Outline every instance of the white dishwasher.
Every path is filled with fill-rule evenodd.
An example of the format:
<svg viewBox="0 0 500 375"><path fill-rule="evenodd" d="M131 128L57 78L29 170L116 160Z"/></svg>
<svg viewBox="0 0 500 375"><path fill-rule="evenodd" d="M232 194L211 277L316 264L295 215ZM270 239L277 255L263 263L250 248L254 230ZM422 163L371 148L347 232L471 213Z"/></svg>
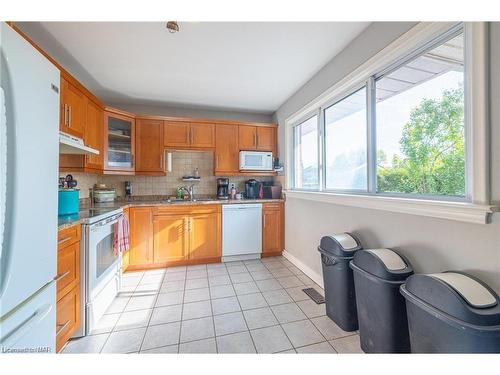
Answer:
<svg viewBox="0 0 500 375"><path fill-rule="evenodd" d="M222 262L241 260L260 258L262 251L262 204L248 204L243 203L239 204L226 204L222 206Z"/></svg>

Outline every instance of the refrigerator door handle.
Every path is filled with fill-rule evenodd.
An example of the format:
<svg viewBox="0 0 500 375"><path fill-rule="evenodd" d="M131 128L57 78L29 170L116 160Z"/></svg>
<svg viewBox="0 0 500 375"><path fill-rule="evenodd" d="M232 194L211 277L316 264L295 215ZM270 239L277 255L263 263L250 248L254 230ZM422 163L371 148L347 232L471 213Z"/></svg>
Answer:
<svg viewBox="0 0 500 375"><path fill-rule="evenodd" d="M10 97L10 92L11 80L9 75L8 62L3 50L0 50L0 78L1 76L0 87L0 299L3 297L9 277L9 270L11 261L10 246L10 235L11 225L13 220L12 216L14 211L14 199L6 199L10 192L15 191L15 170L14 161L8 159L13 157L14 153L13 146L16 140L16 133L15 128L11 123L13 120L13 111L9 111L12 104Z"/></svg>
<svg viewBox="0 0 500 375"><path fill-rule="evenodd" d="M10 334L4 339L0 342L0 346L10 348L22 337L28 332L39 322L47 316L52 309L52 304L45 304L34 312L34 313L29 319L19 326Z"/></svg>

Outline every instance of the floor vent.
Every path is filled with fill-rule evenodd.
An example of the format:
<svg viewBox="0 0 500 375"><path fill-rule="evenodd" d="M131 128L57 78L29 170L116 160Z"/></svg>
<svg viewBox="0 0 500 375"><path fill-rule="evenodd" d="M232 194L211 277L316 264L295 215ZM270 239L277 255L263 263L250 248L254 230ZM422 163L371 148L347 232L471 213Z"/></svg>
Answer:
<svg viewBox="0 0 500 375"><path fill-rule="evenodd" d="M307 294L316 304L320 304L325 303L325 298L317 291L313 288L305 288L307 289L303 289L303 292Z"/></svg>

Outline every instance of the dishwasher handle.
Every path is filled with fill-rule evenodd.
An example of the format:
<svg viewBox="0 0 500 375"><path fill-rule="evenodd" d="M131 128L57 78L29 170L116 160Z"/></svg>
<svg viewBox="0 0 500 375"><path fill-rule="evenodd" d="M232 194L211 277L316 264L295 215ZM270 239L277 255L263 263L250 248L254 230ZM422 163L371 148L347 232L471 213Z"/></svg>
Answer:
<svg viewBox="0 0 500 375"><path fill-rule="evenodd" d="M262 204L246 204L242 203L244 204L227 204L222 206L223 211L239 210L252 209L262 209Z"/></svg>

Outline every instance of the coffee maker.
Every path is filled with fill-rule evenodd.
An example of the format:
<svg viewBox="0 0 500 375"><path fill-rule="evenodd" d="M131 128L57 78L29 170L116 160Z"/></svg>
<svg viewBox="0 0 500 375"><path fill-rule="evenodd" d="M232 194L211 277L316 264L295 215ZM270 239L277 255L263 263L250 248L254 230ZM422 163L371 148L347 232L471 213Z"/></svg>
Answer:
<svg viewBox="0 0 500 375"><path fill-rule="evenodd" d="M225 200L229 199L229 179L227 178L218 178L217 181L217 199L220 199Z"/></svg>
<svg viewBox="0 0 500 375"><path fill-rule="evenodd" d="M250 180L245 181L245 198L248 199L255 199L262 198L260 195L261 184L262 183L254 179L250 179Z"/></svg>

